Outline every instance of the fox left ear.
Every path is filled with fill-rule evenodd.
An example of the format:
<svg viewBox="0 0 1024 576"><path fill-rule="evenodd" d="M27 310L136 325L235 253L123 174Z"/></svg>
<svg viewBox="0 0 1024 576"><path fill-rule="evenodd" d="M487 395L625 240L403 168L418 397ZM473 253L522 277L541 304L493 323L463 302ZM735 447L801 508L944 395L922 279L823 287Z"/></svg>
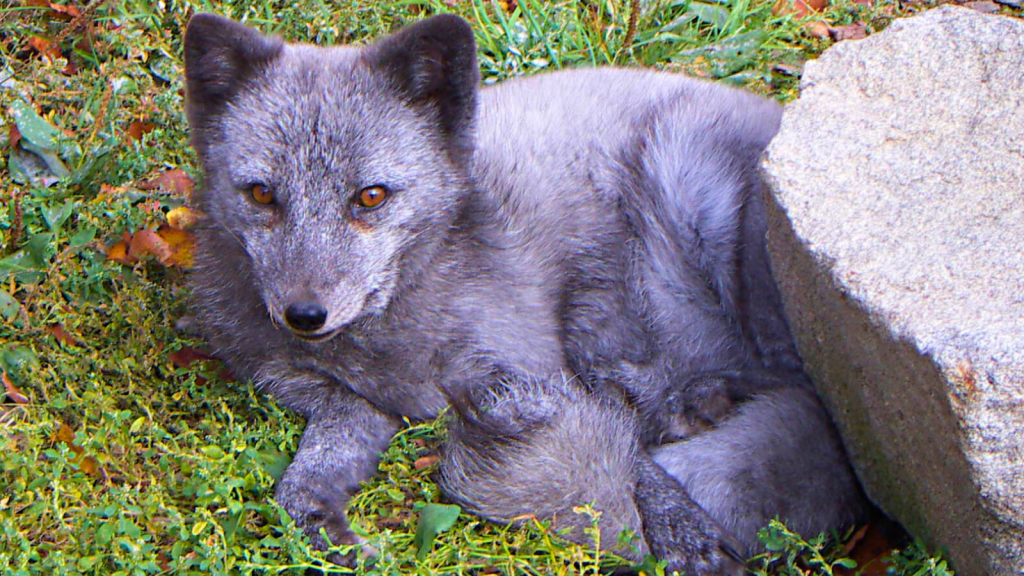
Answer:
<svg viewBox="0 0 1024 576"><path fill-rule="evenodd" d="M473 143L472 132L476 108L479 75L474 35L469 23L460 17L445 14L415 23L380 41L368 50L365 57L371 65L386 72L395 82L398 89L410 104L421 107L429 114L434 114L451 156L456 163L465 165L471 155Z"/></svg>
<svg viewBox="0 0 1024 576"><path fill-rule="evenodd" d="M186 110L193 133L193 141L201 154L205 148L205 132L212 118L221 112L227 103L263 68L276 58L283 50L283 42L280 38L264 36L257 31L234 21L214 14L204 13L192 17L187 27L184 38L184 49L187 105Z"/></svg>

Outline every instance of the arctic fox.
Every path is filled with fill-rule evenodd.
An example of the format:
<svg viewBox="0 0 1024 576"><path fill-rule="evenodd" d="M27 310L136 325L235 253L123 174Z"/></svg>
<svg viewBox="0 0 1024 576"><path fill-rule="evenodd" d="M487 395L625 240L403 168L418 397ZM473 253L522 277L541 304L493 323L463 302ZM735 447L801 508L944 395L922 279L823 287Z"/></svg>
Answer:
<svg viewBox="0 0 1024 576"><path fill-rule="evenodd" d="M504 522L525 514L549 518L580 540L585 521L571 510L593 501L605 535L630 530L637 538L619 551L634 560L648 553L691 575L738 573L742 556L756 550L756 530L776 515L804 534L848 527L860 519L866 507L835 431L802 368L770 269L758 158L780 123L779 106L748 93L672 74L622 69L586 69L543 74L480 90L473 31L465 21L450 14L429 18L363 48L288 44L216 15L194 16L185 35L187 114L206 179L197 203L205 215L192 280L199 323L220 357L308 421L299 449L277 488L276 498L319 546L322 527L333 542L355 542L343 511L349 496L376 471L378 459L404 417L430 419L450 403L456 410L438 477L448 497L482 517Z"/></svg>

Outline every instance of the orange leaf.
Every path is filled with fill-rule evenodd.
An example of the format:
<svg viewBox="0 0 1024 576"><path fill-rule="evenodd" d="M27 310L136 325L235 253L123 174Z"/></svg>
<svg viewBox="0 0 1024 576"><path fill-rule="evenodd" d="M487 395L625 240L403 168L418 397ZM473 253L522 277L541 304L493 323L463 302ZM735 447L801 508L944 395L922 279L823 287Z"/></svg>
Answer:
<svg viewBox="0 0 1024 576"><path fill-rule="evenodd" d="M145 123L137 119L131 122L125 132L128 137L137 141L141 141L143 135L151 132L155 127L155 123Z"/></svg>
<svg viewBox="0 0 1024 576"><path fill-rule="evenodd" d="M195 236L190 232L167 226L161 226L156 233L172 248L172 255L168 265L176 265L183 268L190 268L193 263L193 257L195 240Z"/></svg>
<svg viewBox="0 0 1024 576"><path fill-rule="evenodd" d="M866 25L857 23L851 25L834 27L830 28L829 33L832 39L837 42L847 40L853 40L865 38L867 36L866 29Z"/></svg>
<svg viewBox="0 0 1024 576"><path fill-rule="evenodd" d="M202 214L185 206L181 206L170 210L166 215L167 222L172 227L181 230L189 230L196 224Z"/></svg>
<svg viewBox="0 0 1024 576"><path fill-rule="evenodd" d="M855 560L858 566L855 570L838 567L835 572L837 576L885 576L890 564L887 560L895 549L894 543L890 542L877 522L871 522L858 530L847 544L843 547L843 555Z"/></svg>
<svg viewBox="0 0 1024 576"><path fill-rule="evenodd" d="M843 546L841 554L844 556L848 556L864 538L869 528L869 524L866 524L857 530Z"/></svg>
<svg viewBox="0 0 1024 576"><path fill-rule="evenodd" d="M172 169L164 172L152 179L139 185L139 189L144 190L149 190L160 189L166 193L188 197L190 196L194 187L194 182L186 172L180 169Z"/></svg>
<svg viewBox="0 0 1024 576"><path fill-rule="evenodd" d="M0 374L4 386L4 390L7 398L16 404L25 404L30 403L28 399L10 380L5 369L0 368L3 371Z"/></svg>
<svg viewBox="0 0 1024 576"><path fill-rule="evenodd" d="M73 60L69 58L67 64L61 71L61 73L67 76L72 76L78 73L79 69Z"/></svg>
<svg viewBox="0 0 1024 576"><path fill-rule="evenodd" d="M33 36L28 39L28 44L30 47L41 55L47 56L51 58L57 58L62 56L60 48L51 41L39 36Z"/></svg>
<svg viewBox="0 0 1024 576"><path fill-rule="evenodd" d="M66 331L60 323L47 325L46 330L58 340L67 346L78 346L79 342Z"/></svg>
<svg viewBox="0 0 1024 576"><path fill-rule="evenodd" d="M156 232L148 230L140 230L134 234L129 245L128 251L128 255L136 259L146 255L151 255L155 257L164 265L170 265L173 261L174 251Z"/></svg>
<svg viewBox="0 0 1024 576"><path fill-rule="evenodd" d="M71 19L80 16L81 14L80 10L76 7L72 5L66 5L56 4L52 2L49 2L49 7L55 12L63 16L66 16L66 19Z"/></svg>
<svg viewBox="0 0 1024 576"><path fill-rule="evenodd" d="M16 148L22 137L20 132L15 123L11 123L8 132L8 137L9 145L12 149Z"/></svg>
<svg viewBox="0 0 1024 576"><path fill-rule="evenodd" d="M441 458L437 455L428 455L422 457L418 459L414 462L414 468L417 470L421 470L428 467L432 466L437 463Z"/></svg>
<svg viewBox="0 0 1024 576"><path fill-rule="evenodd" d="M130 265L134 263L135 259L128 254L128 244L122 239L107 249L107 259L126 265Z"/></svg>
<svg viewBox="0 0 1024 576"><path fill-rule="evenodd" d="M74 431L65 423L61 423L59 428L53 434L50 439L52 443L65 443L75 454L80 456L84 451L84 449L74 443Z"/></svg>
<svg viewBox="0 0 1024 576"><path fill-rule="evenodd" d="M173 364L181 368L185 368L196 362L213 359L213 357L202 351L189 347L187 347L172 353L168 356Z"/></svg>
<svg viewBox="0 0 1024 576"><path fill-rule="evenodd" d="M171 226L160 226L157 231L157 233L167 244L173 248L177 247L184 243L189 243L194 241L194 235L190 232Z"/></svg>
<svg viewBox="0 0 1024 576"><path fill-rule="evenodd" d="M83 472L95 478L102 478L103 476L102 470L97 460L91 456L84 456L79 463L79 469Z"/></svg>
<svg viewBox="0 0 1024 576"><path fill-rule="evenodd" d="M74 431L65 423L61 423L59 428L53 434L50 439L52 443L64 443L76 456L74 461L78 466L80 471L96 478L103 478L105 475L97 460L91 456L85 456L83 448L74 443Z"/></svg>
<svg viewBox="0 0 1024 576"><path fill-rule="evenodd" d="M805 24L805 28L810 35L814 37L823 39L829 37L830 31L828 24L818 21L813 22L809 22Z"/></svg>

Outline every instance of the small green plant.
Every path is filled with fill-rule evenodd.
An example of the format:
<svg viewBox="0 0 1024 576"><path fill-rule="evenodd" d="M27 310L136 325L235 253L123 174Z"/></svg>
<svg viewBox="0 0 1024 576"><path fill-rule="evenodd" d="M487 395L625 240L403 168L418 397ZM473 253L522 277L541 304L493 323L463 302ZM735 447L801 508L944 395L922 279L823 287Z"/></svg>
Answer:
<svg viewBox="0 0 1024 576"><path fill-rule="evenodd" d="M939 557L934 557L930 555L924 545L919 539L915 539L913 543L904 550L894 553L890 559L891 564L888 570L888 574L896 574L904 576L955 576L955 572L949 567L947 561Z"/></svg>
<svg viewBox="0 0 1024 576"><path fill-rule="evenodd" d="M751 563L758 566L753 572L760 576L776 575L781 576L803 576L807 574L806 569L812 570L812 574L823 576L835 576L837 568L853 569L857 567L855 561L842 557L841 540L826 534L818 535L808 541L790 530L779 519L775 519L757 533L759 540L765 547L767 551L752 559Z"/></svg>

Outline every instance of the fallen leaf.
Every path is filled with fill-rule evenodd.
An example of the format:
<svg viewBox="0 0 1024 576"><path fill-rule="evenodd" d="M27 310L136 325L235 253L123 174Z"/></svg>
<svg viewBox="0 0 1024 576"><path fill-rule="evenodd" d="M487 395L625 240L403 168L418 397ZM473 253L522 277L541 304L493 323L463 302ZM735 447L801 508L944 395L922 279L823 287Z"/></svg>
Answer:
<svg viewBox="0 0 1024 576"><path fill-rule="evenodd" d="M169 265L173 263L174 251L156 232L148 230L140 230L133 235L128 247L128 255L133 258L138 259L144 256L149 255L156 257L158 261L165 265Z"/></svg>
<svg viewBox="0 0 1024 576"><path fill-rule="evenodd" d="M829 28L829 36L836 42L861 39L867 37L866 26L863 24L858 23L856 24Z"/></svg>
<svg viewBox="0 0 1024 576"><path fill-rule="evenodd" d="M165 264L169 266L176 266L187 269L192 267L193 263L195 240L194 234L190 232L169 226L162 226L157 230L157 234L171 247L172 253L170 259Z"/></svg>
<svg viewBox="0 0 1024 576"><path fill-rule="evenodd" d="M152 190L159 189L166 193L187 197L190 196L194 187L194 182L190 176L183 170L179 169L172 169L164 172L154 178L139 185L139 189L144 190Z"/></svg>
<svg viewBox="0 0 1024 576"><path fill-rule="evenodd" d="M128 253L128 243L122 240L107 248L107 259L126 265L131 265L136 261Z"/></svg>
<svg viewBox="0 0 1024 576"><path fill-rule="evenodd" d="M183 268L191 268L194 260L195 235L186 229L193 227L198 219L195 213L183 206L171 210L167 214L168 225L158 227L157 234L172 248L172 256L168 265L176 265Z"/></svg>
<svg viewBox="0 0 1024 576"><path fill-rule="evenodd" d="M823 39L830 37L830 28L825 22L817 21L812 22L805 23L805 29L807 30L808 34L814 37Z"/></svg>
<svg viewBox="0 0 1024 576"><path fill-rule="evenodd" d="M183 244L194 241L194 235L190 232L172 226L164 225L157 228L157 233L171 248L175 248Z"/></svg>
<svg viewBox="0 0 1024 576"><path fill-rule="evenodd" d="M12 123L9 127L8 132L8 143L11 149L17 148L18 143L22 137L20 132L16 124Z"/></svg>
<svg viewBox="0 0 1024 576"><path fill-rule="evenodd" d="M59 427L53 434L50 439L52 443L64 443L76 455L74 462L78 466L80 471L96 478L104 478L106 475L96 459L91 456L84 456L84 449L74 443L74 432L67 424L62 422Z"/></svg>
<svg viewBox="0 0 1024 576"><path fill-rule="evenodd" d="M3 371L0 374L4 386L4 390L8 400L12 401L16 404L28 404L29 400L10 380L7 374L6 369L0 368Z"/></svg>
<svg viewBox="0 0 1024 576"><path fill-rule="evenodd" d="M74 46L77 50L88 53L98 53L102 51L101 48L106 46L102 41L94 41L94 37L89 29L87 29L86 34L77 40Z"/></svg>
<svg viewBox="0 0 1024 576"><path fill-rule="evenodd" d="M67 424L62 422L56 431L51 436L50 441L53 443L64 443L76 454L81 454L84 450L75 444L74 443L74 432Z"/></svg>
<svg viewBox="0 0 1024 576"><path fill-rule="evenodd" d="M863 539L869 528L869 524L866 524L857 530L843 546L841 554L843 556L849 556L852 551Z"/></svg>
<svg viewBox="0 0 1024 576"><path fill-rule="evenodd" d="M849 569L837 567L835 574L839 576L885 576L891 564L887 559L892 555L896 546L886 538L885 534L877 523L872 522L859 529L844 547L842 555L851 559L857 563L857 569Z"/></svg>
<svg viewBox="0 0 1024 576"><path fill-rule="evenodd" d="M153 216L164 216L161 203L159 200L154 198L154 199L142 202L137 205L139 209L148 213Z"/></svg>
<svg viewBox="0 0 1024 576"><path fill-rule="evenodd" d="M210 360L214 358L205 352L190 347L186 347L172 353L168 357L174 365L180 368L185 368L196 362Z"/></svg>
<svg viewBox="0 0 1024 576"><path fill-rule="evenodd" d="M74 347L79 346L79 342L69 334L67 332L60 323L47 325L46 330L59 341L68 346Z"/></svg>
<svg viewBox="0 0 1024 576"><path fill-rule="evenodd" d="M97 460L91 456L86 456L79 461L79 469L83 472L89 475L100 479L103 475Z"/></svg>
<svg viewBox="0 0 1024 576"><path fill-rule="evenodd" d="M143 122L137 119L131 122L125 132L129 140L141 141L143 136L151 132L155 129L155 124Z"/></svg>
<svg viewBox="0 0 1024 576"><path fill-rule="evenodd" d="M773 5L772 12L775 15L793 15L799 18L803 18L809 14L821 11L829 5L829 0L779 0Z"/></svg>
<svg viewBox="0 0 1024 576"><path fill-rule="evenodd" d="M167 213L166 218L169 225L174 228L181 230L189 230L197 223L201 215L200 213L185 206L181 206L173 209Z"/></svg>
<svg viewBox="0 0 1024 576"><path fill-rule="evenodd" d="M69 20L81 16L81 12L75 5L65 5L48 2L49 8L62 17Z"/></svg>
<svg viewBox="0 0 1024 576"><path fill-rule="evenodd" d="M31 36L28 41L28 45L34 50L41 55L47 56L53 59L61 57L62 53L59 47L50 40L37 36Z"/></svg>
<svg viewBox="0 0 1024 576"><path fill-rule="evenodd" d="M436 464L441 458L437 455L428 455L417 459L414 463L414 469L421 470L427 468Z"/></svg>

